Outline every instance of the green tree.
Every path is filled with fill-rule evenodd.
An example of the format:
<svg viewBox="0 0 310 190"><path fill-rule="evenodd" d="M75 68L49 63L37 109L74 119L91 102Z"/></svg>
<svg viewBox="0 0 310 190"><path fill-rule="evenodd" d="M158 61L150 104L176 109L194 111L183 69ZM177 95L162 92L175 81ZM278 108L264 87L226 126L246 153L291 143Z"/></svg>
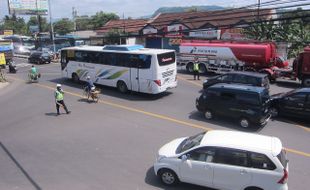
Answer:
<svg viewBox="0 0 310 190"><path fill-rule="evenodd" d="M27 34L27 26L23 18L19 17L15 17L17 16L14 14L11 16L6 15L3 20L3 24L2 24L1 28L5 30L13 30L14 34L20 34L22 35Z"/></svg>
<svg viewBox="0 0 310 190"><path fill-rule="evenodd" d="M94 27L94 25L93 25L91 17L90 17L86 15L82 16L75 17L77 18L75 20L76 24L76 30L80 31L83 30L92 30Z"/></svg>
<svg viewBox="0 0 310 190"><path fill-rule="evenodd" d="M279 17L281 20L277 22L267 22L255 23L250 26L244 30L244 34L246 34L249 38L257 40L262 40L262 41L266 40L275 41L286 42L292 45L291 46L288 53L288 57L291 58L296 57L303 49L306 46L310 43L310 11L304 11L299 8L294 11L290 10L289 12L282 12Z"/></svg>
<svg viewBox="0 0 310 190"><path fill-rule="evenodd" d="M105 25L108 21L112 20L116 20L119 19L119 15L118 17L115 13L104 13L103 11L99 11L101 12L98 12L94 15L91 17L91 21L93 25L93 29L97 29Z"/></svg>
<svg viewBox="0 0 310 190"><path fill-rule="evenodd" d="M54 23L54 29L56 33L60 35L64 35L69 33L73 31L74 29L74 23L68 19L64 18Z"/></svg>
<svg viewBox="0 0 310 190"><path fill-rule="evenodd" d="M49 23L48 23L46 18L44 17L40 17L41 23L41 32L48 32L50 28ZM29 31L29 27L32 26L39 26L38 17L36 16L31 16L28 22L27 21L28 33Z"/></svg>

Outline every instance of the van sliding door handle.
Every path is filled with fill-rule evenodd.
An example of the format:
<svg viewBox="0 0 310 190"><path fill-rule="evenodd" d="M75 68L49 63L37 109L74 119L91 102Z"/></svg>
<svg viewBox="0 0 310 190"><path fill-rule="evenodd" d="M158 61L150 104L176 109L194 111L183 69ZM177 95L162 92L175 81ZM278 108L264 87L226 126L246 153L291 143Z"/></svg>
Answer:
<svg viewBox="0 0 310 190"><path fill-rule="evenodd" d="M248 173L247 170L243 169L241 171L240 169L240 174L243 175Z"/></svg>

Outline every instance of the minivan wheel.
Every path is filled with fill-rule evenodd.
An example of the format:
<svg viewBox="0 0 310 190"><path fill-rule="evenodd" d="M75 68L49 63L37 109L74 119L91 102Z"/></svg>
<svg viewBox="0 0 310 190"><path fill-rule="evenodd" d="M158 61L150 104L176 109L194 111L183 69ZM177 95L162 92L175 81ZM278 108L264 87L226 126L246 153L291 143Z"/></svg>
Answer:
<svg viewBox="0 0 310 190"><path fill-rule="evenodd" d="M177 175L172 170L166 169L162 169L164 170L160 171L159 175L162 182L163 183L166 185L171 186L172 186L178 183L179 180L178 179Z"/></svg>
<svg viewBox="0 0 310 190"><path fill-rule="evenodd" d="M213 118L213 114L210 110L206 110L204 114L205 118L209 120Z"/></svg>
<svg viewBox="0 0 310 190"><path fill-rule="evenodd" d="M241 118L239 124L240 122L240 126L244 128L248 128L250 125L250 123L248 119L246 118Z"/></svg>
<svg viewBox="0 0 310 190"><path fill-rule="evenodd" d="M302 83L304 87L310 87L310 78L306 78L302 80Z"/></svg>
<svg viewBox="0 0 310 190"><path fill-rule="evenodd" d="M270 113L272 117L277 117L279 114L279 112L277 108L273 107L270 108Z"/></svg>
<svg viewBox="0 0 310 190"><path fill-rule="evenodd" d="M249 187L244 190L263 190L263 189L256 187Z"/></svg>

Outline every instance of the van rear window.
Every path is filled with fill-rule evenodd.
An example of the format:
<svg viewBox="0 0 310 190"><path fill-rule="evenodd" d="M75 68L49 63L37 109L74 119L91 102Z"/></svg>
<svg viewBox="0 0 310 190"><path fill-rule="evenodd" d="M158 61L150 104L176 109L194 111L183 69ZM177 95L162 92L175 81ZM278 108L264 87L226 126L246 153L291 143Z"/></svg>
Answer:
<svg viewBox="0 0 310 190"><path fill-rule="evenodd" d="M167 53L159 54L157 56L159 65L162 66L163 66L175 63L175 52L171 52Z"/></svg>
<svg viewBox="0 0 310 190"><path fill-rule="evenodd" d="M281 149L283 150L277 155L277 157L281 163L284 168L286 168L287 167L288 159L287 159L285 150Z"/></svg>

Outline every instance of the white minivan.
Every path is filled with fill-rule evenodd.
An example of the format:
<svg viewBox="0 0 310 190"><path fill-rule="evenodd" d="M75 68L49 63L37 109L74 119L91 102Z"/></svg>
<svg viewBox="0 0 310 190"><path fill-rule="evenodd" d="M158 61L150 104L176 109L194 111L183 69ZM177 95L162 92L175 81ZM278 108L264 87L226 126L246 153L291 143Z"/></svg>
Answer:
<svg viewBox="0 0 310 190"><path fill-rule="evenodd" d="M160 177L161 181L167 185L175 185L178 181L209 187L224 190L288 190L287 182L288 178L288 161L280 139L272 137L242 132L215 130L205 132L189 137L178 138L168 143L161 148L158 153L156 162L154 165L155 174Z"/></svg>

